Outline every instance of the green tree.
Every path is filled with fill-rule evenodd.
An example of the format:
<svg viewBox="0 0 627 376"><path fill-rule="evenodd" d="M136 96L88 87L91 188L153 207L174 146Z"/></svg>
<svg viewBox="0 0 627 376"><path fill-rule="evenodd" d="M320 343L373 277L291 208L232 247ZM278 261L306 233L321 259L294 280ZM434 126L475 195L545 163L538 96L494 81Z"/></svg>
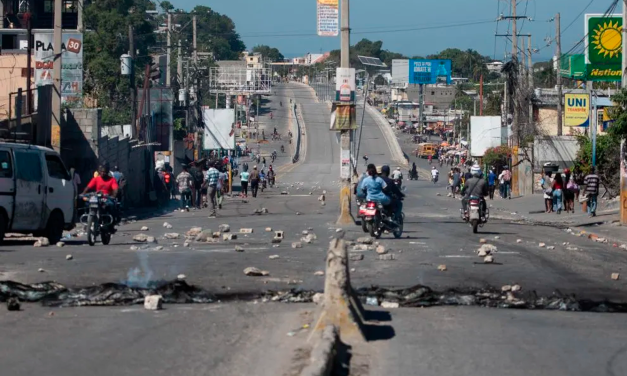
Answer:
<svg viewBox="0 0 627 376"><path fill-rule="evenodd" d="M252 53L260 53L264 58L264 59L268 60L272 62L280 62L284 60L284 56L277 48L273 48L269 46L265 45L258 45L253 48Z"/></svg>
<svg viewBox="0 0 627 376"><path fill-rule="evenodd" d="M170 1L166 0L162 1L161 1L160 5L159 5L163 12L167 12L166 13L174 10L174 6L173 5Z"/></svg>
<svg viewBox="0 0 627 376"><path fill-rule="evenodd" d="M94 0L84 7L84 20L86 29L91 31L85 33L84 52L84 92L87 97L96 100L98 105L103 108L103 120L105 124L111 121L119 124L129 121L130 107L128 99L130 92L129 79L120 75L120 56L128 52L129 48L128 33L128 24L133 25L135 32L135 47L138 51L137 57L134 62L136 72L142 72L141 68L150 60L149 50L155 43L153 26L145 16L145 11L150 9L152 3L147 0ZM136 79L140 82L140 74L136 74Z"/></svg>
<svg viewBox="0 0 627 376"><path fill-rule="evenodd" d="M553 68L553 61L547 62L541 62L534 64L534 71L533 75L534 83L539 87L553 87L556 85L557 81L556 73Z"/></svg>

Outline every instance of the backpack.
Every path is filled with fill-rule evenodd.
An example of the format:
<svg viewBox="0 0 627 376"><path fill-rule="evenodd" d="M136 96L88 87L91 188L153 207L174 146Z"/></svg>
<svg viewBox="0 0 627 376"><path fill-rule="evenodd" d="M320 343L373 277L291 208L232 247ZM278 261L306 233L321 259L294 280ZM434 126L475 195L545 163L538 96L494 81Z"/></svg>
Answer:
<svg viewBox="0 0 627 376"><path fill-rule="evenodd" d="M194 179L196 182L196 183L200 184L203 182L204 178L202 170L198 169L196 169L196 171L194 173Z"/></svg>
<svg viewBox="0 0 627 376"><path fill-rule="evenodd" d="M506 170L503 175L503 179L505 182L509 182L511 179L511 172L508 170Z"/></svg>

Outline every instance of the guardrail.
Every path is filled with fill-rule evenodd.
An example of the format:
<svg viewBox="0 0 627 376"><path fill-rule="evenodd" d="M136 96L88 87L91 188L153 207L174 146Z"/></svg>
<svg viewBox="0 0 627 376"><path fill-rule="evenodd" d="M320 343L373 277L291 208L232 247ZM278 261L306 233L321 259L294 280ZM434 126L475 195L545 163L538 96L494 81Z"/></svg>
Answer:
<svg viewBox="0 0 627 376"><path fill-rule="evenodd" d="M299 158L300 149L301 137L301 128L299 120L297 115L296 108L296 104L292 104L292 111L296 124L296 133L295 131L296 141L292 159L292 163L294 163L298 162Z"/></svg>

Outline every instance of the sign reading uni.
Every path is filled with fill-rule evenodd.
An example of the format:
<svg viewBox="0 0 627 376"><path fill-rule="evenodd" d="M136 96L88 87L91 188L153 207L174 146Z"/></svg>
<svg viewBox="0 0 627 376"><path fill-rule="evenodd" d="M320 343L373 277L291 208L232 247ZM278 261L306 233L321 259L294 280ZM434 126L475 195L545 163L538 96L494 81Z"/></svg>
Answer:
<svg viewBox="0 0 627 376"><path fill-rule="evenodd" d="M317 0L317 34L320 36L329 36L333 37L339 35L339 0Z"/></svg>
<svg viewBox="0 0 627 376"><path fill-rule="evenodd" d="M83 34L79 33L63 33L62 39L61 72L61 95L63 103L77 102L81 100L83 95ZM54 64L54 54L53 33L34 33L34 60L35 86L53 85L52 73Z"/></svg>
<svg viewBox="0 0 627 376"><path fill-rule="evenodd" d="M452 65L451 60L437 60L415 59L411 59L409 62L409 84L434 84L441 80L446 82L446 84L451 84L451 75Z"/></svg>
<svg viewBox="0 0 627 376"><path fill-rule="evenodd" d="M587 14L585 18L586 47L585 51L587 80L594 81L620 81L622 76L621 70L622 52L622 15L614 15L606 16L599 14Z"/></svg>
<svg viewBox="0 0 627 376"><path fill-rule="evenodd" d="M590 103L590 98L589 94L565 94L564 100L565 104L564 111L564 125L568 127L589 127Z"/></svg>

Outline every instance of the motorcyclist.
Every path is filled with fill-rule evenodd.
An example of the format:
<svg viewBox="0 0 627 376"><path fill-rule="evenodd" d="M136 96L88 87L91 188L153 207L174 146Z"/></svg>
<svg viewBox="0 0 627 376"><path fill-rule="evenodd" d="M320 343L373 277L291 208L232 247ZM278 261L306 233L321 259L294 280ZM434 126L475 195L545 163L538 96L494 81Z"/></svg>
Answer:
<svg viewBox="0 0 627 376"><path fill-rule="evenodd" d="M431 171L432 179L432 180L434 183L438 181L439 176L439 172L436 167L437 166L433 166Z"/></svg>
<svg viewBox="0 0 627 376"><path fill-rule="evenodd" d="M83 195L92 192L101 193L107 196L106 203L106 207L109 212L114 218L114 223L117 224L120 220L116 205L115 197L117 197L119 186L115 178L111 177L109 164L105 162L99 168L99 173L97 177L92 178L88 185L84 188Z"/></svg>
<svg viewBox="0 0 627 376"><path fill-rule="evenodd" d="M472 177L466 181L462 189L461 194L463 195L462 204L462 208L466 216L467 214L467 208L470 197L476 197L480 199L481 205L481 217L485 212L485 198L489 193L488 189L488 185L486 181L482 176L481 169L479 165L474 165L471 169Z"/></svg>
<svg viewBox="0 0 627 376"><path fill-rule="evenodd" d="M284 153L285 153L285 150L284 145L281 145L281 152Z"/></svg>
<svg viewBox="0 0 627 376"><path fill-rule="evenodd" d="M388 188L389 184L386 183L382 178L378 176L376 166L373 164L368 164L367 169L367 177L365 177L360 185L362 192L364 192L366 196L366 200L380 203L384 206L388 206L391 202L391 198L384 193L383 191Z"/></svg>
<svg viewBox="0 0 627 376"><path fill-rule="evenodd" d="M397 167L393 173L392 172L392 176L391 176L394 181L401 180L403 179L403 175L400 167ZM387 166L388 168L389 170L389 166Z"/></svg>
<svg viewBox="0 0 627 376"><path fill-rule="evenodd" d="M411 172L410 170L411 177L415 177L417 180L418 175L417 171L417 167L414 161L412 164Z"/></svg>
<svg viewBox="0 0 627 376"><path fill-rule="evenodd" d="M367 155L364 155L363 158L366 165L368 165L368 159L369 159Z"/></svg>
<svg viewBox="0 0 627 376"><path fill-rule="evenodd" d="M381 168L381 172L380 177L384 180L388 187L384 189L384 192L390 196L391 200L390 208L395 215L395 219L402 215L402 200L405 196L400 190L399 188L391 178L390 180L390 167L387 165L383 165Z"/></svg>

